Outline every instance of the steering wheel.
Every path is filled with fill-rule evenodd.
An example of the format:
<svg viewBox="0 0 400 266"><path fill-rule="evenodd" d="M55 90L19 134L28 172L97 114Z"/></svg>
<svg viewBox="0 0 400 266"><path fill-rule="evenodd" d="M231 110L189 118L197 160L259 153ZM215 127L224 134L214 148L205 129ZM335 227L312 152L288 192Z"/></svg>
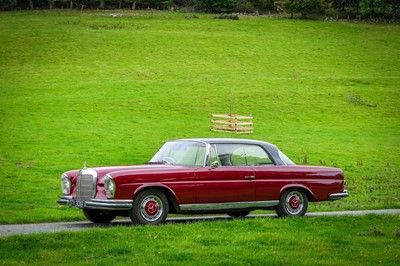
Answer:
<svg viewBox="0 0 400 266"><path fill-rule="evenodd" d="M169 157L165 157L161 160L167 164L177 164L175 160L173 158Z"/></svg>

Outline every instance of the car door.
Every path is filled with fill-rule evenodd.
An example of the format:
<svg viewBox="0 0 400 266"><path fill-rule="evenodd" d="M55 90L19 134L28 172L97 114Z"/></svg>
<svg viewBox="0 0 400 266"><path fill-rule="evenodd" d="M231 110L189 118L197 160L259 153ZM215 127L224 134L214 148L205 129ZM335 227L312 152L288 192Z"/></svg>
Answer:
<svg viewBox="0 0 400 266"><path fill-rule="evenodd" d="M274 162L271 158L272 158L264 148L258 145L247 145L244 147L246 158L246 164L252 167L254 171L255 198L255 201L260 202L275 200L279 198L281 183L277 169Z"/></svg>
<svg viewBox="0 0 400 266"><path fill-rule="evenodd" d="M215 164L218 163L217 167L211 167L211 166L196 170L195 174L196 182L196 200L198 204L209 203L242 202L250 202L255 200L255 194L254 171L252 167L247 165L244 160L245 155L242 145L238 144L211 144L210 158L210 162Z"/></svg>

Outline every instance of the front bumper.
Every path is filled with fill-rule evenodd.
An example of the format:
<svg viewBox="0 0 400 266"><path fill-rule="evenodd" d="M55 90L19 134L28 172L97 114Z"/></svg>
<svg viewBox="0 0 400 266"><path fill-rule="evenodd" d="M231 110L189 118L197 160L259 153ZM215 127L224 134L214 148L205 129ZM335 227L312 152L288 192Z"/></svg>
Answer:
<svg viewBox="0 0 400 266"><path fill-rule="evenodd" d="M329 195L330 200L337 200L343 198L350 196L349 195L347 191L348 190L344 190L342 193L338 193L330 194L330 197Z"/></svg>
<svg viewBox="0 0 400 266"><path fill-rule="evenodd" d="M113 210L130 210L132 207L133 200L119 200L97 199L92 199L84 201L80 200L76 200L71 196L61 196L56 202L62 205L66 205L71 207L75 207L83 209L92 209Z"/></svg>

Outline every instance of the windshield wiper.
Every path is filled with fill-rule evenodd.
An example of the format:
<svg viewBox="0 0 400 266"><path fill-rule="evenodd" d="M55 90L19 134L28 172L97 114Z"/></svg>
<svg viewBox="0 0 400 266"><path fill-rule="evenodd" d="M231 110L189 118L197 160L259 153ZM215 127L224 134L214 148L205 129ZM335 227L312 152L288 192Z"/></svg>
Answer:
<svg viewBox="0 0 400 266"><path fill-rule="evenodd" d="M150 162L147 162L144 164L155 165L170 164L166 161L154 161L156 162L148 161Z"/></svg>

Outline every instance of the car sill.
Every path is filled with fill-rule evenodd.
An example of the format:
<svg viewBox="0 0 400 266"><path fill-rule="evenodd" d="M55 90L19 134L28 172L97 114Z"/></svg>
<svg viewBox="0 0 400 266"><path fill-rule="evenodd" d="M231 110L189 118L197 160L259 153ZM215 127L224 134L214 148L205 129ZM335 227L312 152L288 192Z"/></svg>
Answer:
<svg viewBox="0 0 400 266"><path fill-rule="evenodd" d="M185 204L179 205L180 209L183 211L197 211L218 210L240 209L247 208L263 208L277 206L280 202L276 200L273 201L266 201L244 202L238 202L218 203L196 204Z"/></svg>

